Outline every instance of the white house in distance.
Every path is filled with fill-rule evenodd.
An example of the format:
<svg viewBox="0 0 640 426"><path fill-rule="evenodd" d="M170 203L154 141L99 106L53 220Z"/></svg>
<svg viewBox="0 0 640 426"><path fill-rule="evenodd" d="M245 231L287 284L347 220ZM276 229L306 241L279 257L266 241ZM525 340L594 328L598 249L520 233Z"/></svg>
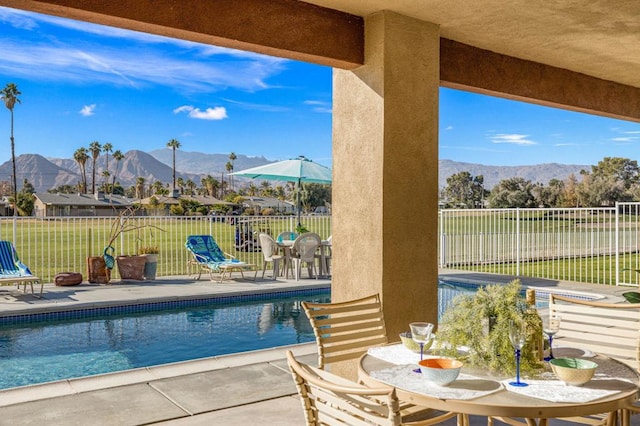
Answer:
<svg viewBox="0 0 640 426"><path fill-rule="evenodd" d="M293 214L296 212L296 208L295 204L272 197L254 196L243 196L243 207L247 208L251 208L255 210L258 215L263 210L269 208L273 209L276 214Z"/></svg>
<svg viewBox="0 0 640 426"><path fill-rule="evenodd" d="M135 203L136 200L118 195L109 194L105 195L102 191L95 194L65 194L35 193L34 212L34 216L39 217L87 216L116 216L123 210Z"/></svg>

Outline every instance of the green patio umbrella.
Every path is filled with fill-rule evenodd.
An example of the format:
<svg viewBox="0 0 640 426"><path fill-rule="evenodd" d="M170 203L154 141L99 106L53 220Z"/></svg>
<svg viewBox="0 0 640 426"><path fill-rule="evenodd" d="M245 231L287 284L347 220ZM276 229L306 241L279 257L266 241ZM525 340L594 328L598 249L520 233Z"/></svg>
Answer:
<svg viewBox="0 0 640 426"><path fill-rule="evenodd" d="M307 159L303 155L295 159L285 160L232 173L230 175L262 179L293 182L297 182L297 205L298 225L300 225L301 204L300 197L301 183L306 182L311 183L330 184L332 181L332 173L331 169Z"/></svg>

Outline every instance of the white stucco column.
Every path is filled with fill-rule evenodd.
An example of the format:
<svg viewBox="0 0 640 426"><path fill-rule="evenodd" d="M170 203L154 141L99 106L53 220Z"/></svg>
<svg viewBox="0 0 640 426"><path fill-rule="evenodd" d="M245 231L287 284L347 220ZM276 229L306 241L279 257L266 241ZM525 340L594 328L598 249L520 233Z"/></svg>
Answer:
<svg viewBox="0 0 640 426"><path fill-rule="evenodd" d="M409 321L437 321L437 227L438 183L439 29L437 25L413 19L391 12L380 12L365 18L365 65L353 71L333 69L333 212L332 231L334 244L332 294L332 301L347 300L375 293L381 293L389 341L399 340L398 333L408 329Z"/></svg>

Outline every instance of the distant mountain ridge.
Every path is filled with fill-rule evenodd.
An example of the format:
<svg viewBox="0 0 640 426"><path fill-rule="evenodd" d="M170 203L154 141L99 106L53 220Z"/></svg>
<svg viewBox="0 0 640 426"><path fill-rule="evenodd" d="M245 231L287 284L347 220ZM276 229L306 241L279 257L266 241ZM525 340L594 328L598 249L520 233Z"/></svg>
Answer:
<svg viewBox="0 0 640 426"><path fill-rule="evenodd" d="M535 165L513 166L491 166L472 163L458 162L444 159L439 161L439 187L443 189L447 185L446 181L449 176L465 171L468 171L473 176L483 175L485 189L491 190L496 184L505 179L515 177L520 177L535 183L541 183L545 185L552 179L565 180L572 174L577 176L581 170L591 171L591 165L570 165L554 163L547 163Z"/></svg>
<svg viewBox="0 0 640 426"><path fill-rule="evenodd" d="M447 177L466 170L473 176L483 175L486 189L491 189L501 180L517 176L533 182L546 184L552 179L564 180L571 174L579 174L580 170L592 170L590 165L568 165L553 163L525 166L490 166L443 159L439 161L439 188L445 188ZM25 178L34 185L36 192L43 192L62 185L76 185L80 180L80 168L74 159L46 158L37 154L23 154L16 158L16 167L19 189ZM126 188L135 185L137 177L143 177L148 185L156 180L170 185L172 181L172 150L168 148L149 152L135 150L127 151L118 168L117 180ZM210 175L219 180L228 179L226 165L229 160L229 154L209 154L176 150L176 176L185 179L190 179L199 185L203 177ZM251 157L236 153L237 158L234 162L234 171L272 163L264 157ZM101 172L106 169L106 156L101 154L97 162L96 185L105 182ZM0 165L0 181L11 181L12 169L10 160ZM91 170L92 160L88 159L87 164L87 184L91 186ZM113 172L116 163L113 157L109 155L109 169ZM247 179L236 178L236 182L247 182Z"/></svg>

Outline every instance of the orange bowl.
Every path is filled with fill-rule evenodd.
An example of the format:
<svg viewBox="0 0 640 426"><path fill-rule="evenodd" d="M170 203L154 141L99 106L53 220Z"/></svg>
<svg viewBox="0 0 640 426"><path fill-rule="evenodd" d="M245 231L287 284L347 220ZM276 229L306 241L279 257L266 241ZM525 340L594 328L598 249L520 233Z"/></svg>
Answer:
<svg viewBox="0 0 640 426"><path fill-rule="evenodd" d="M442 386L448 385L457 379L463 364L462 362L454 359L446 358L428 358L419 362L420 370L423 378L437 385Z"/></svg>

